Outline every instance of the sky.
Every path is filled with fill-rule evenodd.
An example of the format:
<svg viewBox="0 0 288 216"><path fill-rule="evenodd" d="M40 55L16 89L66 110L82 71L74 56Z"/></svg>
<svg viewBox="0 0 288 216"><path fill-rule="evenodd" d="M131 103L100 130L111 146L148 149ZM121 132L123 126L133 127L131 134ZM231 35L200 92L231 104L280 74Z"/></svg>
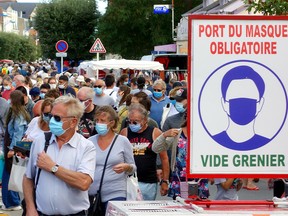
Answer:
<svg viewBox="0 0 288 216"><path fill-rule="evenodd" d="M105 11L105 9L107 5L107 1L105 2L98 0L95 1L98 3L98 10L103 14ZM42 0L17 0L18 3L26 3L24 2L29 3L40 3L44 1Z"/></svg>

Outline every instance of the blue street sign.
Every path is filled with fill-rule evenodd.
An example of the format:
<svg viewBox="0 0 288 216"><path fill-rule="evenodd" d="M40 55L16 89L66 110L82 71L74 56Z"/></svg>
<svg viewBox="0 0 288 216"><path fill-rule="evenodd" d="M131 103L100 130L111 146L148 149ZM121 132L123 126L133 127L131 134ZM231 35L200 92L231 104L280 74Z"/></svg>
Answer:
<svg viewBox="0 0 288 216"><path fill-rule="evenodd" d="M154 14L168 14L169 12L169 10L170 6L168 5L154 5L154 11L153 9Z"/></svg>
<svg viewBox="0 0 288 216"><path fill-rule="evenodd" d="M59 52L66 52L68 49L68 43L64 40L61 40L57 41L57 42L55 46L56 50Z"/></svg>

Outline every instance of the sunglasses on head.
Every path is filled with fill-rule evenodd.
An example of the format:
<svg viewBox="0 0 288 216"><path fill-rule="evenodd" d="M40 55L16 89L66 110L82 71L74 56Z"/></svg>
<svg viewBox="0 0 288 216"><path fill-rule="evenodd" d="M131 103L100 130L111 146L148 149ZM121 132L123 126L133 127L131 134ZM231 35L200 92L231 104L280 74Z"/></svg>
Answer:
<svg viewBox="0 0 288 216"><path fill-rule="evenodd" d="M95 85L94 88L102 88L102 86L100 85Z"/></svg>
<svg viewBox="0 0 288 216"><path fill-rule="evenodd" d="M137 124L139 123L135 121L131 121L128 119L126 120L128 124L138 125Z"/></svg>
<svg viewBox="0 0 288 216"><path fill-rule="evenodd" d="M163 90L159 89L153 89L153 91L157 92L161 92Z"/></svg>
<svg viewBox="0 0 288 216"><path fill-rule="evenodd" d="M52 115L51 113L51 117L55 117L54 118L56 122L60 122L62 118L75 118L75 116L71 116L61 117L57 115Z"/></svg>

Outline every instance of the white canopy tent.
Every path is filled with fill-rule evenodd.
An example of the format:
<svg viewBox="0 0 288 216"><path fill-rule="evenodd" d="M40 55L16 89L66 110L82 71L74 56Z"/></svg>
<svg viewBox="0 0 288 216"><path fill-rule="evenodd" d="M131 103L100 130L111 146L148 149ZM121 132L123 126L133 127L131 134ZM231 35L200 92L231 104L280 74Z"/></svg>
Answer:
<svg viewBox="0 0 288 216"><path fill-rule="evenodd" d="M80 63L79 67L80 71L82 69L86 71L87 75L87 77L98 77L98 75L97 71L106 69L111 70L111 69L116 70L122 69L141 70L164 70L163 64L160 63L155 61L149 61L133 60L119 59L121 60L115 59L111 59L109 60L102 60L98 61L92 60L94 61L88 61Z"/></svg>

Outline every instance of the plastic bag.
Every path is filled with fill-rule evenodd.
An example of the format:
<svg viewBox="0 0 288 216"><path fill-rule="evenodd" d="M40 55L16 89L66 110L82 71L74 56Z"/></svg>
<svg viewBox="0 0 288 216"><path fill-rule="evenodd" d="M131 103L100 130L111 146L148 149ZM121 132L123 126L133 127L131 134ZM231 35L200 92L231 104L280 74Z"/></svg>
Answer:
<svg viewBox="0 0 288 216"><path fill-rule="evenodd" d="M143 197L139 187L137 174L136 172L132 175L127 177L127 201L142 201L143 199Z"/></svg>
<svg viewBox="0 0 288 216"><path fill-rule="evenodd" d="M23 177L26 171L26 167L28 162L28 159L25 159L14 156L13 158L13 162L8 185L8 189L14 191L23 193L23 189L22 184Z"/></svg>

